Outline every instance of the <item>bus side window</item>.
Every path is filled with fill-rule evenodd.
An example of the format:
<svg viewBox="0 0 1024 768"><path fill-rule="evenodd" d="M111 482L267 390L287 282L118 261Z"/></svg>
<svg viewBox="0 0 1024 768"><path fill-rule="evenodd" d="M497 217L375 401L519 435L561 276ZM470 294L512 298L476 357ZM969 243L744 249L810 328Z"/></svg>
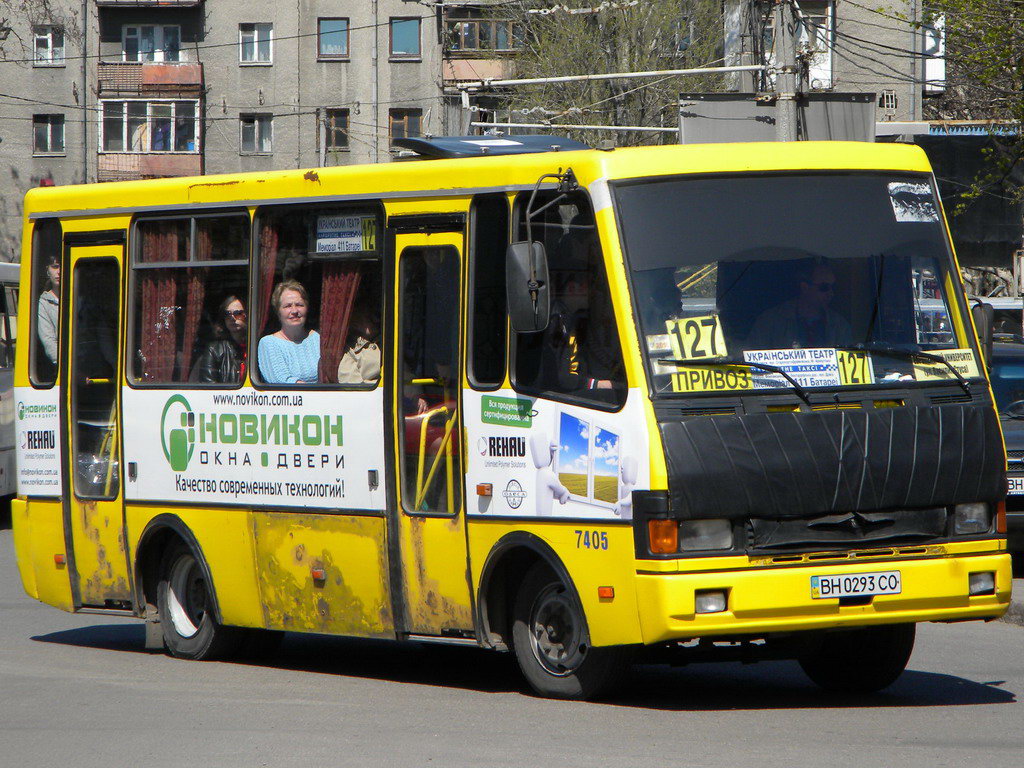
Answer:
<svg viewBox="0 0 1024 768"><path fill-rule="evenodd" d="M523 393L564 395L575 399L618 407L625 403L626 383L622 355L597 230L589 200L579 193L549 207L531 221L532 238L544 244L548 255L549 280L551 287L551 307L548 327L543 333L516 333L515 388ZM517 201L517 241L526 238L526 206L530 195L520 195ZM537 196L533 210L540 209L553 198L553 192Z"/></svg>
<svg viewBox="0 0 1024 768"><path fill-rule="evenodd" d="M59 356L59 304L62 261L62 231L59 221L54 218L38 221L33 229L31 286L34 300L31 326L30 355L30 379L36 387L51 387L56 378Z"/></svg>
<svg viewBox="0 0 1024 768"><path fill-rule="evenodd" d="M257 307L254 316L254 336L258 341L253 369L253 378L264 384L301 386L324 385L369 389L377 386L381 378L382 272L380 253L381 211L363 204L359 208L331 206L278 206L261 208L257 217L258 259Z"/></svg>
<svg viewBox="0 0 1024 768"><path fill-rule="evenodd" d="M244 379L247 356L247 316L249 245L249 217L244 213L140 219L135 226L132 291L134 312L134 342L128 346L135 351L128 367L136 384L192 383L210 385L237 385Z"/></svg>
<svg viewBox="0 0 1024 768"><path fill-rule="evenodd" d="M478 195L474 200L471 213L470 278L470 314L468 367L469 379L474 387L483 389L500 387L505 377L507 349L507 322L505 274L505 257L509 239L509 205L504 194Z"/></svg>

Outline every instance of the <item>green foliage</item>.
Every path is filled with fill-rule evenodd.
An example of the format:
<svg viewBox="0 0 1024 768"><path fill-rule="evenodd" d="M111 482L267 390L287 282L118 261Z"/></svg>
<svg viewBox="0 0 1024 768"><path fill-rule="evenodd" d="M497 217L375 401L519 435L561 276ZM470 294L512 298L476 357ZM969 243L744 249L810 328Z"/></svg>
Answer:
<svg viewBox="0 0 1024 768"><path fill-rule="evenodd" d="M546 3L521 0L503 7L510 17L524 22L526 32L523 50L513 59L513 78L532 78L599 73L650 71L721 65L723 20L720 0L560 0ZM554 124L678 126L678 93L722 90L724 80L721 75L688 76L561 83L514 87L506 105L516 111L512 120L523 122L549 121ZM593 144L605 139L614 139L618 145L647 144L677 140L673 134L593 131L572 132L575 138Z"/></svg>
<svg viewBox="0 0 1024 768"><path fill-rule="evenodd" d="M992 121L993 147L987 151L987 168L960 197L953 214L961 211L976 199L985 194L1008 194L1020 198L1023 190L1011 180L1020 173L1024 152L1024 143L1012 131L1024 122L1024 0L929 0L925 23L941 17L944 21L946 33L946 90L942 96L925 102L925 118L935 120Z"/></svg>

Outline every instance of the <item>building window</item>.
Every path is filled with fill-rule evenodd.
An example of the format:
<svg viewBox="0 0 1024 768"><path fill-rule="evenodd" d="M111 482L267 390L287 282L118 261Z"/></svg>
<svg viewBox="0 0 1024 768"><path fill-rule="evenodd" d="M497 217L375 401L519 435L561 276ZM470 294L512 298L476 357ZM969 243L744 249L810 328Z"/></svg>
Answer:
<svg viewBox="0 0 1024 768"><path fill-rule="evenodd" d="M421 135L421 129L422 109L390 109L389 114L389 137L392 143L397 138L417 137Z"/></svg>
<svg viewBox="0 0 1024 768"><path fill-rule="evenodd" d="M419 58L421 54L420 35L420 18L390 18L390 57L395 58Z"/></svg>
<svg viewBox="0 0 1024 768"><path fill-rule="evenodd" d="M33 153L39 155L61 155L65 153L64 127L65 119L63 115L55 114L41 114L33 116Z"/></svg>
<svg viewBox="0 0 1024 768"><path fill-rule="evenodd" d="M239 59L241 64L272 64L272 47L273 25L269 23L247 23L239 25Z"/></svg>
<svg viewBox="0 0 1024 768"><path fill-rule="evenodd" d="M101 152L154 153L162 152L199 153L198 128L198 101L155 101L132 100L128 101L102 101Z"/></svg>
<svg viewBox="0 0 1024 768"><path fill-rule="evenodd" d="M62 27L50 25L34 26L34 66L65 66L65 57L64 33Z"/></svg>
<svg viewBox="0 0 1024 768"><path fill-rule="evenodd" d="M181 40L180 27L175 25L125 25L122 29L122 57L124 61L143 62L177 62L181 60Z"/></svg>
<svg viewBox="0 0 1024 768"><path fill-rule="evenodd" d="M336 151L347 151L349 147L349 109L326 109L324 115L325 147L327 152Z"/></svg>
<svg viewBox="0 0 1024 768"><path fill-rule="evenodd" d="M349 20L345 18L319 18L318 23L318 59L347 59L349 55Z"/></svg>
<svg viewBox="0 0 1024 768"><path fill-rule="evenodd" d="M480 17L480 11L460 11L458 16L450 17L446 24L448 50L465 52L494 51L511 51L521 48L523 43L523 25L506 20L497 20Z"/></svg>
<svg viewBox="0 0 1024 768"><path fill-rule="evenodd" d="M240 154L272 154L272 140L273 128L271 115L263 114L242 114L240 118Z"/></svg>

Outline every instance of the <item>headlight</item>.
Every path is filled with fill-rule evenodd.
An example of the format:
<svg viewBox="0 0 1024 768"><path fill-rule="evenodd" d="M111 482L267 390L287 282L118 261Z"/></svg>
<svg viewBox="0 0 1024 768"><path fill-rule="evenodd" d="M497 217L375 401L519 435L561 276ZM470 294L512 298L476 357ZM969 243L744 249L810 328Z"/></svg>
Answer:
<svg viewBox="0 0 1024 768"><path fill-rule="evenodd" d="M730 520L696 520L682 521L680 527L680 547L682 551L699 550L713 550L730 549L733 545L733 535Z"/></svg>
<svg viewBox="0 0 1024 768"><path fill-rule="evenodd" d="M991 507L986 503L957 504L954 511L954 534L963 535L985 533L991 529Z"/></svg>

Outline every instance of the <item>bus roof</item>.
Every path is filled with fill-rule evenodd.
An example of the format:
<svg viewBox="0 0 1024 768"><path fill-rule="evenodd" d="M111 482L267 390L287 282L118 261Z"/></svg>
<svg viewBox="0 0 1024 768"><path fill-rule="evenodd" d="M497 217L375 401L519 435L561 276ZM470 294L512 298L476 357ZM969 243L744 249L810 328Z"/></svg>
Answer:
<svg viewBox="0 0 1024 768"><path fill-rule="evenodd" d="M571 167L580 183L588 187L592 182L693 173L736 173L820 170L880 170L929 173L931 169L923 151L916 146L858 142L795 142L677 145L599 150L594 149L432 160L428 162L386 163L77 185L32 189L26 196L25 210L28 217L113 215L197 207L209 208L291 202L450 196L531 189L540 175Z"/></svg>

